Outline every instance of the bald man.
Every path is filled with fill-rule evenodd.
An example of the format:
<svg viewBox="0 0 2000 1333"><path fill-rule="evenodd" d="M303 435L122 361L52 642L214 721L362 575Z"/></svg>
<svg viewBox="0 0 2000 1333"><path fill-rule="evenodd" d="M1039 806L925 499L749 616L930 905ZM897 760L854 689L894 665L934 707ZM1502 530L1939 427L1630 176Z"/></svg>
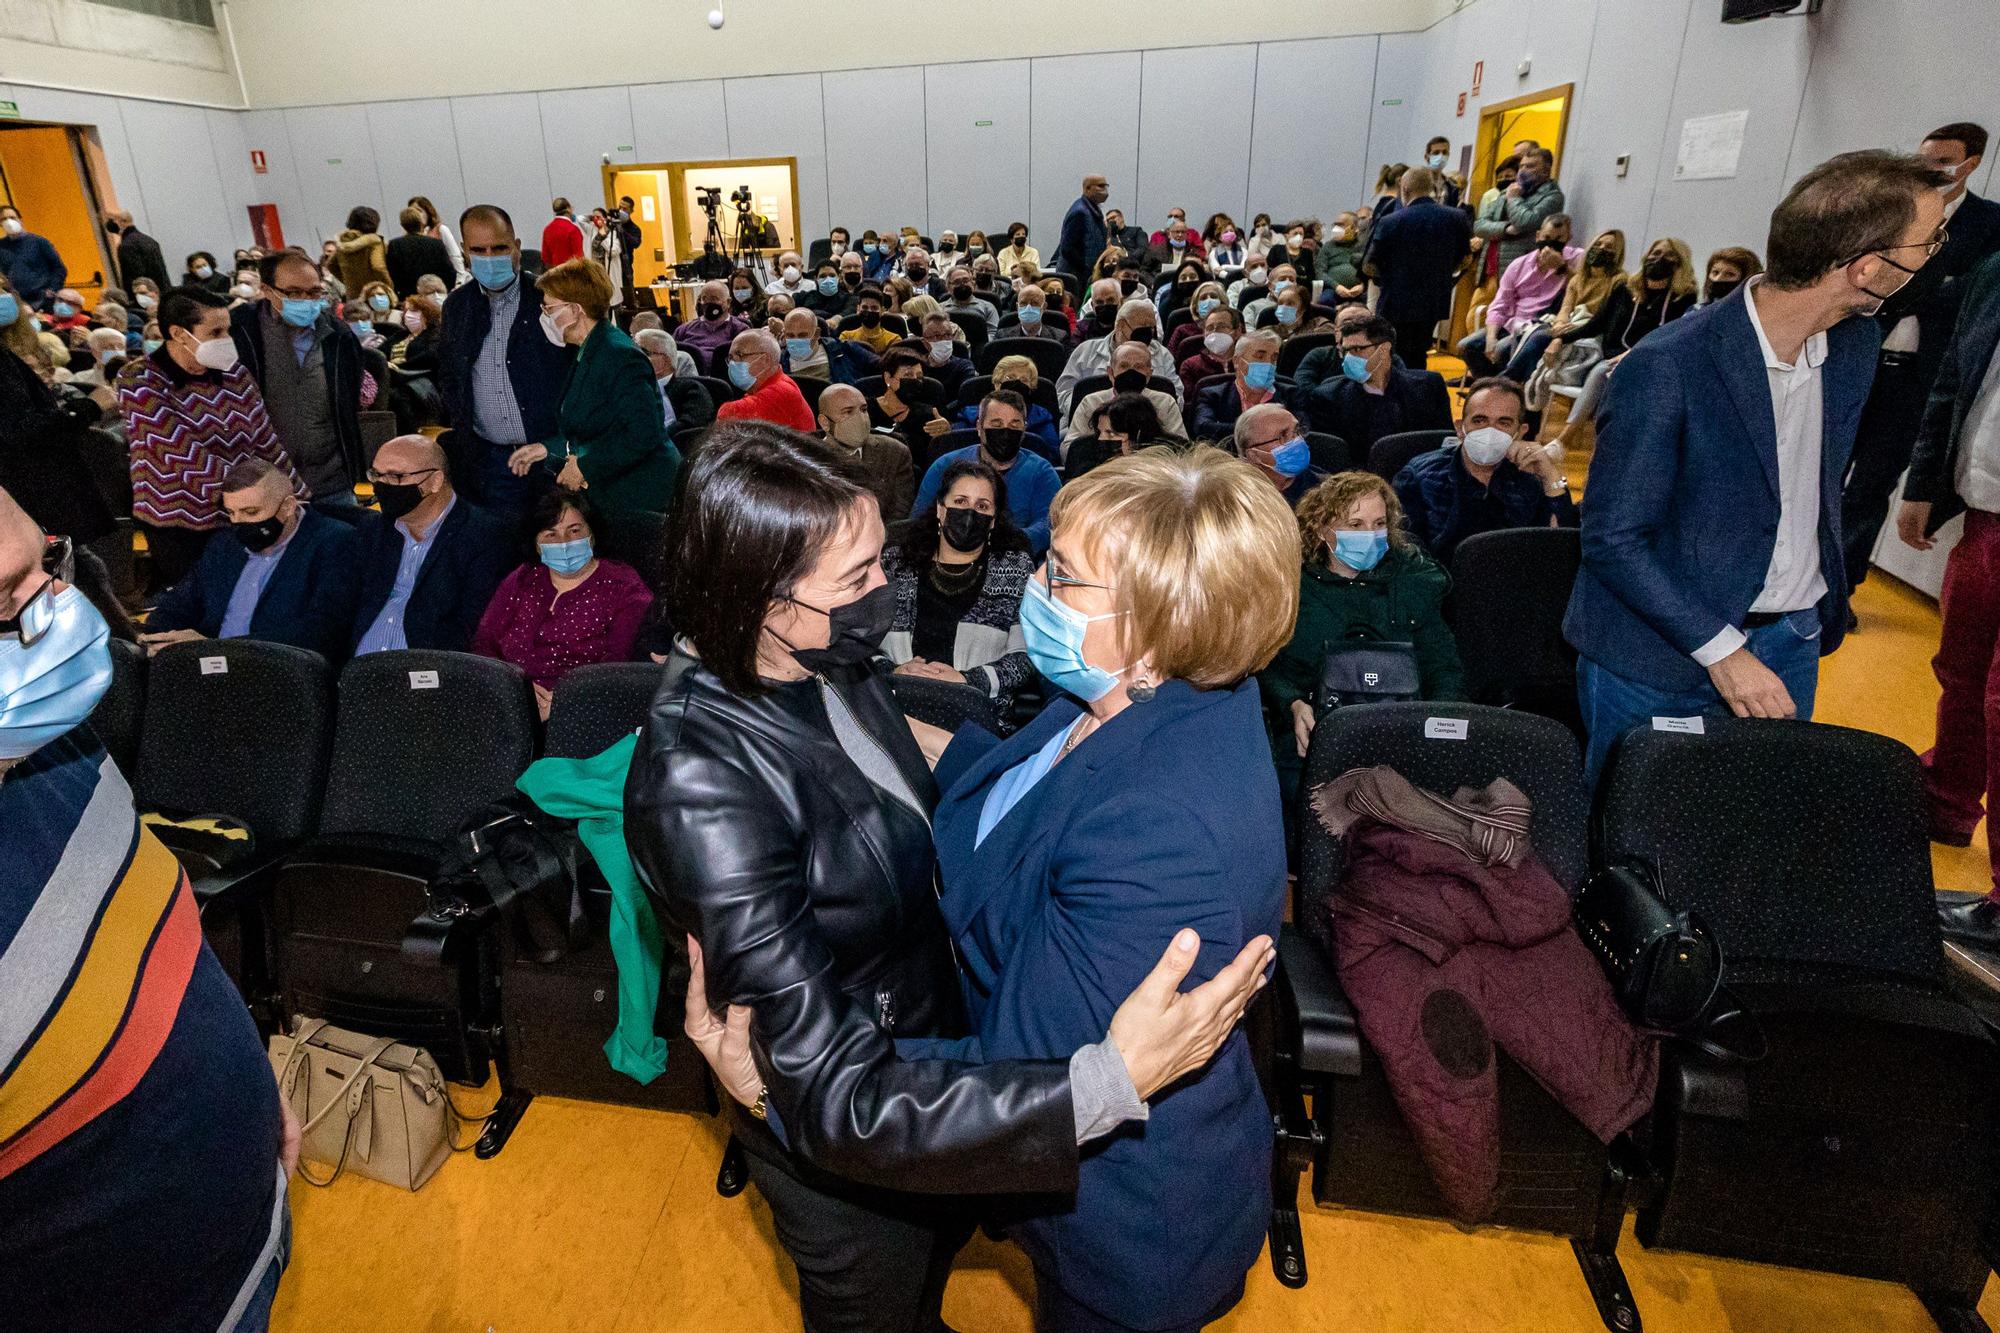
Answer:
<svg viewBox="0 0 2000 1333"><path fill-rule="evenodd" d="M815 428L813 413L795 381L781 368L779 342L766 330L760 328L739 333L730 343L727 370L730 381L742 396L718 407L717 420L761 420L810 434Z"/></svg>
<svg viewBox="0 0 2000 1333"><path fill-rule="evenodd" d="M1057 265L1065 271L1080 278L1088 275L1107 244L1107 228L1102 206L1109 193L1109 184L1104 175L1093 173L1083 177L1081 195L1069 208L1063 220L1058 244L1055 253Z"/></svg>
<svg viewBox="0 0 2000 1333"><path fill-rule="evenodd" d="M703 284L697 296L696 318L683 323L674 330L676 345L694 355L698 364L706 368L715 352L749 327L747 319L730 313L731 294L728 283L715 279Z"/></svg>
<svg viewBox="0 0 2000 1333"><path fill-rule="evenodd" d="M873 430L866 398L858 388L847 384L832 384L821 394L818 404L819 433L832 453L860 469L877 500L885 523L895 522L909 517L915 486L914 464L908 446L893 432Z"/></svg>
<svg viewBox="0 0 2000 1333"><path fill-rule="evenodd" d="M351 640L354 654L409 648L466 652L495 587L514 562L514 534L499 520L454 493L442 449L423 435L404 435L383 443L367 473L381 511L360 527Z"/></svg>

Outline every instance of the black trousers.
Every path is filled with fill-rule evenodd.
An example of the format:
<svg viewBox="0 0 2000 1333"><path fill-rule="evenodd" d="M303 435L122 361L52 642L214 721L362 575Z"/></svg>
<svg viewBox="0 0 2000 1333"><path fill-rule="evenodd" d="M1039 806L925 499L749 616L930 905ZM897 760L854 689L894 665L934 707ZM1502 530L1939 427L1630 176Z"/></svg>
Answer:
<svg viewBox="0 0 2000 1333"><path fill-rule="evenodd" d="M838 1195L821 1190L754 1151L745 1153L750 1176L772 1210L777 1237L796 1266L804 1333L937 1333L941 1328L941 1303L951 1263L972 1232L952 1199L928 1200L855 1189Z"/></svg>
<svg viewBox="0 0 2000 1333"><path fill-rule="evenodd" d="M1427 359L1433 340L1437 320L1418 322L1393 322L1396 338L1396 352L1410 370L1424 370L1427 366Z"/></svg>
<svg viewBox="0 0 2000 1333"><path fill-rule="evenodd" d="M1850 588L1861 586L1870 566L1870 556L1887 517L1889 505L1898 480L1909 465L1928 394L1930 377L1910 361L1879 363L1873 385L1862 410L1841 499L1843 555Z"/></svg>
<svg viewBox="0 0 2000 1333"><path fill-rule="evenodd" d="M151 590L157 593L180 582L193 569L213 532L141 523L140 527L146 536Z"/></svg>

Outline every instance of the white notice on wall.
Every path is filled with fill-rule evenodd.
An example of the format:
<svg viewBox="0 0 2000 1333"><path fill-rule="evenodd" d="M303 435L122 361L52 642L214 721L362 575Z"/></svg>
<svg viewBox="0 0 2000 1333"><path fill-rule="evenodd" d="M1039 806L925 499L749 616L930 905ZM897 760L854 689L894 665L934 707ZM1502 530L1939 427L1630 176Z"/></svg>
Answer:
<svg viewBox="0 0 2000 1333"><path fill-rule="evenodd" d="M641 219L646 222L651 222L655 220L655 198L650 195L643 195L639 200Z"/></svg>
<svg viewBox="0 0 2000 1333"><path fill-rule="evenodd" d="M1675 172L1676 180L1720 179L1736 176L1749 112L1745 109L1686 119L1683 123Z"/></svg>

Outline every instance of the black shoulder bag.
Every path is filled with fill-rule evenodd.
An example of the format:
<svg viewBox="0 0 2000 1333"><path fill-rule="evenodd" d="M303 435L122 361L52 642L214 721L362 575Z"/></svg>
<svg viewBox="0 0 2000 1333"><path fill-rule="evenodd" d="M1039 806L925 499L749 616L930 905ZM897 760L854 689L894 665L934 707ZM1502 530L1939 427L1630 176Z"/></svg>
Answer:
<svg viewBox="0 0 2000 1333"><path fill-rule="evenodd" d="M487 808L464 826L427 889L427 909L405 931L404 952L439 958L496 916L510 919L524 954L538 963L552 963L583 943L589 931L579 876L581 845L572 823L547 814L519 793Z"/></svg>
<svg viewBox="0 0 2000 1333"><path fill-rule="evenodd" d="M1324 655L1314 698L1315 713L1321 715L1336 708L1369 703L1415 700L1421 695L1420 673L1412 643L1381 641L1365 628L1357 627L1346 639L1330 646Z"/></svg>

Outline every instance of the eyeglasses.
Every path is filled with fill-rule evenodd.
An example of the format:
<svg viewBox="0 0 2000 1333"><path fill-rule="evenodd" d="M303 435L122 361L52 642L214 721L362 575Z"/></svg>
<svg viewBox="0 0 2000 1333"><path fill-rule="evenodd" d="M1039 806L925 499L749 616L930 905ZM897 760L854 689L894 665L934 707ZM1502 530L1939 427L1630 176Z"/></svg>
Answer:
<svg viewBox="0 0 2000 1333"><path fill-rule="evenodd" d="M1299 438L1292 431L1287 434L1268 441L1248 444L1245 448L1245 453L1269 451L1273 451Z"/></svg>
<svg viewBox="0 0 2000 1333"><path fill-rule="evenodd" d="M1895 267L1905 272L1914 272L1893 260L1887 260L1887 253L1904 249L1924 248L1926 260L1935 256L1944 246L1948 238L1947 226L1941 223L1933 236L1927 241L1907 243L1878 247L1855 256L1847 262L1851 263L1870 254L1880 255Z"/></svg>
<svg viewBox="0 0 2000 1333"><path fill-rule="evenodd" d="M72 539L62 536L46 537L40 567L46 576L42 584L25 599L18 613L12 617L0 617L0 637L13 636L24 647L32 646L44 636L55 620L53 603L58 583L68 584L73 581L74 565Z"/></svg>
<svg viewBox="0 0 2000 1333"><path fill-rule="evenodd" d="M1090 582L1072 577L1063 571L1060 560L1052 553L1046 558L1043 569L1044 584L1052 592L1059 588L1070 588L1074 587L1093 588L1108 591L1115 591L1115 586Z"/></svg>
<svg viewBox="0 0 2000 1333"><path fill-rule="evenodd" d="M409 472L391 471L382 471L372 468L368 470L367 477L372 485L406 485L440 470L434 467Z"/></svg>

